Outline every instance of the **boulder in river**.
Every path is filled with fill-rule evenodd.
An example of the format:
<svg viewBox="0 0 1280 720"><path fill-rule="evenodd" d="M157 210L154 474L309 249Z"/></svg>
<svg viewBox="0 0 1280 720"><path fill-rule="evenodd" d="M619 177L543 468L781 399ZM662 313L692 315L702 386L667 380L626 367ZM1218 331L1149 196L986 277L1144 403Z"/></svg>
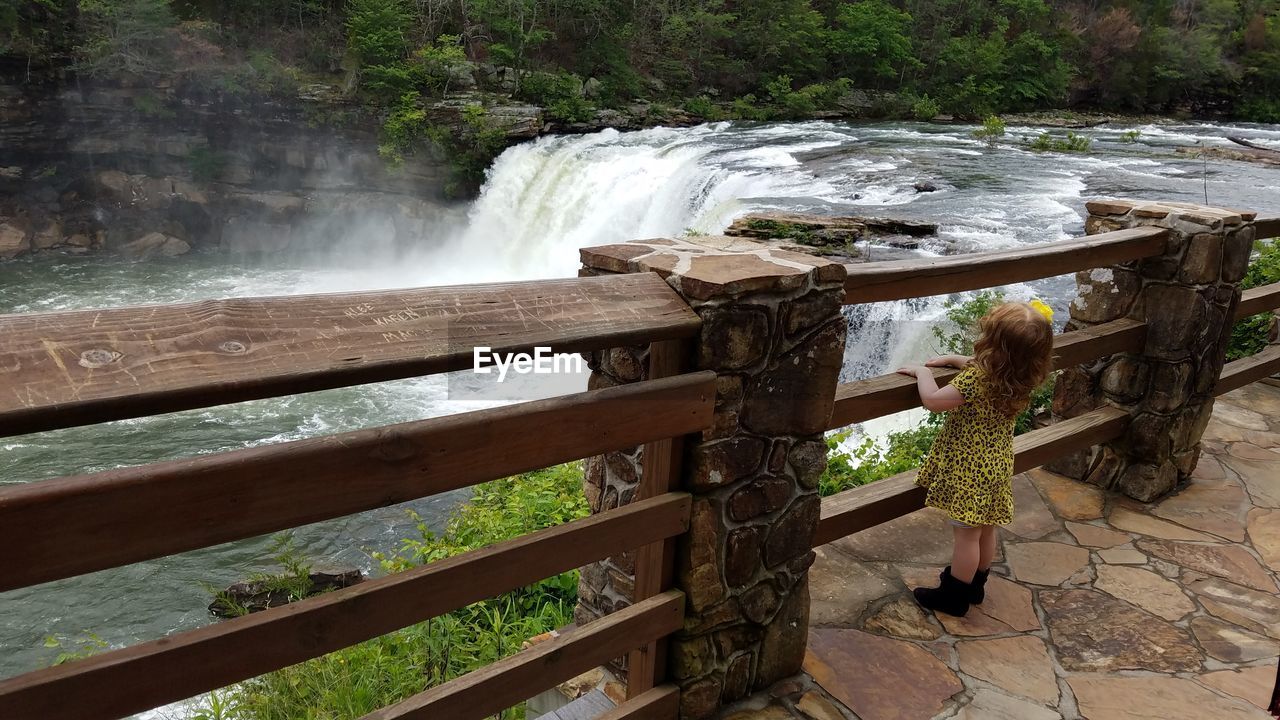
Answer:
<svg viewBox="0 0 1280 720"><path fill-rule="evenodd" d="M0 223L0 259L9 259L23 254L29 251L31 246L28 236L28 224L22 219L11 219Z"/></svg>
<svg viewBox="0 0 1280 720"><path fill-rule="evenodd" d="M931 181L921 181L912 185L917 193L929 193L938 191L938 187Z"/></svg>
<svg viewBox="0 0 1280 720"><path fill-rule="evenodd" d="M913 249L919 244L914 238L936 235L938 227L934 224L885 218L854 216L826 216L792 213L769 212L750 214L739 218L725 231L726 235L761 239L790 240L800 245L817 248L841 247L852 251L852 243L861 240L874 241L883 245Z"/></svg>
<svg viewBox="0 0 1280 720"><path fill-rule="evenodd" d="M151 232L120 247L121 254L130 259L137 260L145 260L156 256L173 257L187 253L191 249L189 244L181 239L158 232Z"/></svg>
<svg viewBox="0 0 1280 720"><path fill-rule="evenodd" d="M209 611L216 616L227 618L260 611L290 603L303 598L358 584L365 579L361 571L353 567L327 567L323 568L312 568L308 576L307 587L300 597L282 579L272 577L260 578L233 584L221 593L209 606Z"/></svg>

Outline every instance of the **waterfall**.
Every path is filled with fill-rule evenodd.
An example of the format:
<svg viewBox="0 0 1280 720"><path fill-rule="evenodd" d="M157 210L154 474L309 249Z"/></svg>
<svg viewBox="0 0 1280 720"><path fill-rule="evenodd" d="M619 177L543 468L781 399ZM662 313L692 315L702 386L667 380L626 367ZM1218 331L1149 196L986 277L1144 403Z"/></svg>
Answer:
<svg viewBox="0 0 1280 720"><path fill-rule="evenodd" d="M778 209L838 212L841 206L856 202L869 185L878 187L884 178L858 183L858 171L881 174L894 166L851 157L822 178L797 157L822 148L847 146L856 141L849 130L823 123L743 128L721 123L689 129L660 128L628 133L607 130L593 135L548 137L509 149L492 165L482 192L470 210L468 226L445 253L464 276L488 281L574 276L578 267L577 248L655 237L678 237L688 232L719 233L735 218L751 210ZM933 350L931 327L943 316L942 298L924 298L844 308L850 329L841 380L846 382L892 371L905 362L924 360ZM879 435L870 424L863 431Z"/></svg>

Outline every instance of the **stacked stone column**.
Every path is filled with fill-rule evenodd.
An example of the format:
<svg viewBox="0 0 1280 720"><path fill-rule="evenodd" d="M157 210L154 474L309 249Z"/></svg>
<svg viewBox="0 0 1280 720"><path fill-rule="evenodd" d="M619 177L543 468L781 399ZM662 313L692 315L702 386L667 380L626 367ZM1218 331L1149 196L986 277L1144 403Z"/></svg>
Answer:
<svg viewBox="0 0 1280 720"><path fill-rule="evenodd" d="M1169 237L1164 251L1149 258L1077 274L1078 294L1071 306L1068 331L1128 317L1146 322L1148 329L1143 351L1117 355L1064 371L1058 381L1052 408L1056 417L1069 419L1107 404L1127 410L1132 419L1123 436L1098 448L1072 455L1050 465L1053 470L1149 502L1187 482L1199 459L1201 437L1212 413L1214 387L1224 364L1225 352L1254 238L1253 213L1176 203L1112 201L1088 203L1087 233L1151 226L1168 229Z"/></svg>
<svg viewBox="0 0 1280 720"><path fill-rule="evenodd" d="M686 624L669 644L668 675L682 687L681 718L711 717L717 708L799 672L806 647L809 606L807 571L815 558L810 548L821 510L816 486L827 461L823 431L830 415L844 349L846 324L840 310L845 272L839 264L734 238L699 238L697 242L655 240L583 250L584 274L658 271L704 321L693 352L692 369L714 371L718 374L714 425L686 444L680 484L694 496L690 530L677 548L676 583L687 595ZM629 553L583 569L577 618L581 624L626 606L633 600L634 555ZM640 448L589 459L586 465L586 490L594 513L624 504L634 497L642 465ZM594 354L591 384L596 388L644 379L647 353L641 347Z"/></svg>

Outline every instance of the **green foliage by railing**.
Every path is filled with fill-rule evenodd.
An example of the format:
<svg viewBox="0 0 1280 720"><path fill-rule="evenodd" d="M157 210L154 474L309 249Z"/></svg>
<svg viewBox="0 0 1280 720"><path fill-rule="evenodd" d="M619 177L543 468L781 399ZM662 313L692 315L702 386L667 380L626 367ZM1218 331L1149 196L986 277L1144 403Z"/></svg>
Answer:
<svg viewBox="0 0 1280 720"><path fill-rule="evenodd" d="M892 476L918 467L926 456L943 423L944 414L930 413L917 428L889 433L880 443L869 437L851 451L840 449L850 435L847 431L828 436L828 465L819 482L819 493L825 496ZM979 322L991 309L1005 301L1005 294L999 290L983 290L966 300L949 299L945 304L946 323L933 328L933 335L938 345L938 354L972 355L974 344L980 335ZM1052 401L1055 376L1051 377L1033 393L1028 408L1019 415L1015 422L1015 435L1035 430L1035 418L1049 407Z"/></svg>
<svg viewBox="0 0 1280 720"><path fill-rule="evenodd" d="M1228 361L1236 360L1256 354L1266 348L1269 342L1269 336L1276 319L1272 313L1263 313L1243 318L1233 326L1226 357ZM1255 245L1256 254L1241 284L1242 289L1249 289L1280 282L1280 244L1270 241L1258 241Z"/></svg>
<svg viewBox="0 0 1280 720"><path fill-rule="evenodd" d="M350 720L515 653L528 638L570 624L577 597L577 572L568 572L431 620L228 688L205 699L204 713L207 720L295 720L303 718ZM386 571L400 571L588 516L580 463L573 463L500 480L477 487L470 501L456 509L442 532L436 533L420 522L417 537L404 540L399 550L389 555L374 554ZM514 720L523 717L523 707L506 715Z"/></svg>

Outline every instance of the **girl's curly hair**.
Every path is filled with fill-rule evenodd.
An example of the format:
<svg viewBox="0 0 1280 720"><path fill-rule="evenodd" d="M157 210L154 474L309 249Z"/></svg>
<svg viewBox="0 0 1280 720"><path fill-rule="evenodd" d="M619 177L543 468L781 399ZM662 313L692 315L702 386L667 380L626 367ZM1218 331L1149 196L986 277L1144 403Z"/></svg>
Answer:
<svg viewBox="0 0 1280 720"><path fill-rule="evenodd" d="M973 347L975 352L973 362L984 374L992 404L1011 417L1028 408L1031 393L1044 382L1052 368L1053 354L1053 330L1051 324L1043 314L1024 303L1006 303L992 309L980 322L980 336Z"/></svg>

